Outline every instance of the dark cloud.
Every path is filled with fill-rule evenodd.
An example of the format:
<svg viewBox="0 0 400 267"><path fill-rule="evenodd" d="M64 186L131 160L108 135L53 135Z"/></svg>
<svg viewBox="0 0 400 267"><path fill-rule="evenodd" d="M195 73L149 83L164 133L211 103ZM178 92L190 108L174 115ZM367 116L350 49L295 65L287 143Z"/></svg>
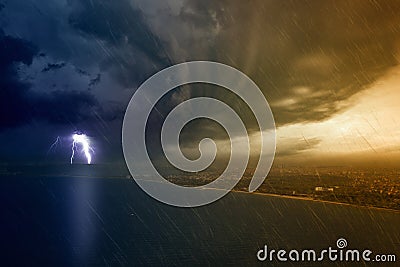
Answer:
<svg viewBox="0 0 400 267"><path fill-rule="evenodd" d="M46 93L40 93L30 90L30 84L21 81L17 72L19 64L31 65L34 57L38 55L38 49L33 45L21 39L10 37L0 32L0 104L0 130L23 125L31 122L37 120L45 121L52 124L76 124L84 121L96 119L94 115L112 119L101 107L95 96L87 92L72 90L58 90ZM48 64L46 67L52 70L61 68L66 63Z"/></svg>
<svg viewBox="0 0 400 267"><path fill-rule="evenodd" d="M400 10L399 4L377 6L374 2L356 1L350 3L333 1L316 2L274 2L265 4L260 1L254 6L239 5L242 9L235 11L242 14L241 19L226 23L232 30L221 35L221 43L240 34L245 41L233 41L227 48L233 58L258 84L271 104L278 124L311 121L318 121L328 118L343 108L341 102L364 89L382 75L390 68L398 64L394 56L395 46L398 40L400 28L400 19L397 14ZM281 100L295 100L285 105L277 105ZM302 93L296 92L299 87L308 88ZM232 54L235 50L242 53Z"/></svg>
<svg viewBox="0 0 400 267"><path fill-rule="evenodd" d="M57 125L83 122L101 121L101 129L109 127L102 120L112 121L120 119L128 100L139 84L156 72L174 63L193 60L208 60L221 62L235 67L249 75L259 86L271 105L278 126L300 122L321 121L347 108L346 100L361 91L398 63L400 23L400 2L350 1L266 1L258 0L249 2L236 0L131 1L127 0L113 1L70 0L66 1L27 1L14 0L0 6L0 25L6 33L0 32L0 105L0 129L20 126L38 120ZM167 95L160 103L149 124L156 133L163 118L172 107L189 98L199 96L209 96L222 100L234 108L244 120L251 131L257 128L251 112L242 101L225 90L211 86L198 85L179 88ZM223 139L226 135L217 127L207 127L208 123L200 122L183 138L190 143L195 133L202 137L206 131L210 136ZM21 76L20 69L28 69L29 79ZM300 144L294 143L295 151L302 151L304 143ZM113 129L119 134L121 124L116 123ZM119 102L108 103L117 98ZM96 90L86 90L95 86Z"/></svg>
<svg viewBox="0 0 400 267"><path fill-rule="evenodd" d="M398 64L397 58L400 33L400 2L353 1L349 2L341 1L250 1L194 1L188 0L176 16L162 23L166 24L170 21L177 25L181 24L191 29L191 33L181 32L175 33L176 28L162 28L160 31L166 43L179 46L175 51L191 51L181 60L205 59L219 61L233 66L245 72L259 85L272 107L278 126L298 122L319 121L329 117L346 107L342 102L356 93L361 91L380 77L390 68ZM199 43L203 45L199 48L195 45ZM213 33L204 36L203 32ZM301 94L299 88L305 88Z"/></svg>
<svg viewBox="0 0 400 267"><path fill-rule="evenodd" d="M16 73L11 67L14 63L21 62L28 65L32 63L33 57L38 53L38 49L30 43L18 38L15 38L5 35L3 30L0 28L0 40L1 50L0 67L3 73ZM7 78L7 76L3 75L2 80Z"/></svg>
<svg viewBox="0 0 400 267"><path fill-rule="evenodd" d="M32 63L33 57L38 53L38 49L31 44L23 40L5 35L0 28L0 128L11 127L19 125L28 121L26 114L29 113L29 109L27 108L29 100L27 96L27 92L29 89L29 85L18 80L17 68L18 64L24 64L28 65Z"/></svg>
<svg viewBox="0 0 400 267"><path fill-rule="evenodd" d="M148 28L141 13L129 6L129 1L122 1L118 3L106 3L106 9L95 0L92 7L90 1L68 1L54 2L33 0L28 3L16 0L8 2L0 17L0 27L7 33L1 35L2 40L5 35L7 43L12 45L0 51L1 59L1 100L0 135L4 137L12 137L14 131L18 131L20 136L39 124L41 128L31 132L34 136L21 139L11 138L9 149L17 145L28 147L35 138L42 140L40 144L53 141L55 135L62 135L78 129L88 132L105 144L109 144L108 148L102 147L106 161L116 154L120 155L120 131L125 104L134 91L125 88L134 88L146 78L162 66L170 65L160 41ZM27 155L40 153L43 147L38 145L33 149L23 151ZM1 153L6 159L9 152L6 147ZM10 53L21 46L25 46L17 53ZM95 85L97 90L87 91ZM35 48L33 52L29 53L29 47ZM99 11L99 16L91 14Z"/></svg>
<svg viewBox="0 0 400 267"><path fill-rule="evenodd" d="M90 76L90 74L86 71L79 68L75 68L76 72L81 75L86 76Z"/></svg>
<svg viewBox="0 0 400 267"><path fill-rule="evenodd" d="M398 63L400 40L400 2L353 1L349 2L339 1L250 1L195 1L189 0L183 2L178 11L165 8L142 10L147 16L147 21L153 32L162 39L171 58L176 62L195 60L209 60L225 63L241 70L252 78L264 93L273 111L277 126L291 124L323 121L348 108L353 104L347 101L354 95L364 90ZM216 87L202 85L200 89L195 86L190 86L191 90L180 88L173 94L166 95L168 103L161 103L157 109L162 115L155 113L154 117L160 118L165 117L171 103L177 104L191 97L208 96L220 99L235 109L245 121L249 132L259 130L250 111L241 100L229 93ZM198 141L197 135L223 139L226 135L217 127L206 127L210 122L191 123L191 130L183 135L182 140L188 148ZM279 144L278 152L281 156L297 154L317 146L321 140L313 139L308 142L301 140L290 140L289 145Z"/></svg>
<svg viewBox="0 0 400 267"><path fill-rule="evenodd" d="M97 74L97 76L95 78L91 79L89 83L89 87L91 87L97 85L101 80L101 74Z"/></svg>
<svg viewBox="0 0 400 267"><path fill-rule="evenodd" d="M89 93L85 92L73 91L55 91L49 94L44 94L29 96L33 103L31 104L32 117L45 120L51 123L60 123L64 124L69 123L75 124L89 119L93 117L92 110L99 109L99 104L95 97Z"/></svg>
<svg viewBox="0 0 400 267"><path fill-rule="evenodd" d="M72 1L77 3L75 8L69 17L69 24L75 29L85 35L86 38L94 38L106 57L100 64L102 68L110 71L115 78L122 84L127 87L136 86L156 71L171 64L166 51L164 45L158 36L153 33L147 24L140 10L135 9L128 0L116 1L118 2L88 1Z"/></svg>
<svg viewBox="0 0 400 267"><path fill-rule="evenodd" d="M249 3L241 1L183 1L178 4L170 1L159 3L152 1L150 7L141 9L141 0L137 3L126 0L115 2L72 0L66 5L35 2L29 13L25 5L24 17L16 11L21 5L13 1L7 9L16 19L8 28L37 43L49 56L67 59L74 64L82 57L88 66L96 65L105 73L115 78L123 88L134 88L156 71L173 63L197 59L218 61L232 65L243 71L256 81L271 104L278 125L326 119L346 107L342 102L366 87L397 63L396 54L400 21L398 14L400 4L385 2L353 1L349 3L333 1L316 2L276 1L253 1ZM23 31L28 24L43 35L40 39ZM242 103L229 96L233 100L232 104L242 110ZM210 95L226 99L225 92L220 97L217 92ZM86 70L82 74L90 74L86 69L76 66Z"/></svg>
<svg viewBox="0 0 400 267"><path fill-rule="evenodd" d="M59 63L48 63L46 67L44 68L43 68L42 72L46 72L60 69L66 66L66 63L65 62L61 62Z"/></svg>

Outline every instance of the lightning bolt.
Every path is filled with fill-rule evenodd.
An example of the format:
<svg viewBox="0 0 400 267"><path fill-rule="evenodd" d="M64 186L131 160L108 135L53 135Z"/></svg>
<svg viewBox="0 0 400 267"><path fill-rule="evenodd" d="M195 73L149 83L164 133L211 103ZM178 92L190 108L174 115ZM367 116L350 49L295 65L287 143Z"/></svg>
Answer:
<svg viewBox="0 0 400 267"><path fill-rule="evenodd" d="M57 136L56 140L54 142L50 147L47 152L48 155L50 152L51 151L54 149L52 148L57 149L58 145L61 143L61 139L60 136Z"/></svg>
<svg viewBox="0 0 400 267"><path fill-rule="evenodd" d="M78 144L82 146L82 151L80 152L84 153L85 156L87 160L87 164L91 164L92 157L90 153L90 151L94 151L93 150L90 145L90 141L88 137L84 134L80 134L76 133L72 136L73 141L72 146L72 153L70 161L72 165L75 154L75 149L76 151L77 147Z"/></svg>

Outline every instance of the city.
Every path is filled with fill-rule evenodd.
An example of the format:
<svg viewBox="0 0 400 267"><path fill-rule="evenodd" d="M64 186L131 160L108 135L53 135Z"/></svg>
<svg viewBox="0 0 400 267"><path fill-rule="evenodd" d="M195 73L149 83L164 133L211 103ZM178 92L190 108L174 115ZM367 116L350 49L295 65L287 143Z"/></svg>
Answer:
<svg viewBox="0 0 400 267"><path fill-rule="evenodd" d="M362 206L385 208L400 210L400 170L396 169L363 169L347 167L294 167L274 166L265 181L256 192L261 193L272 194L317 200L351 204ZM219 176L219 172L209 172L182 175L182 173L167 176L169 181L184 186L197 186L207 184ZM248 192L248 186L254 172L248 169L235 188L236 191Z"/></svg>

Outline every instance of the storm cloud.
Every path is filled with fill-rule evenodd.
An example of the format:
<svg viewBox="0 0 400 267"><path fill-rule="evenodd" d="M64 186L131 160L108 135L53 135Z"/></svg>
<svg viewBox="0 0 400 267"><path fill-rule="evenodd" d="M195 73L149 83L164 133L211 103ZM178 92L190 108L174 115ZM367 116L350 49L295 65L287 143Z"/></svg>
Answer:
<svg viewBox="0 0 400 267"><path fill-rule="evenodd" d="M54 124L73 124L90 119L94 117L93 112L104 113L95 96L86 91L66 90L56 90L46 93L39 93L31 90L31 84L20 79L18 70L24 65L30 66L35 57L40 55L37 47L30 43L21 39L5 35L1 30L0 32L0 118L0 130L19 126L30 123L34 120L42 120ZM64 63L58 64L50 64L43 70L47 71L59 69L65 65Z"/></svg>
<svg viewBox="0 0 400 267"><path fill-rule="evenodd" d="M400 2L350 1L254 1L248 2L235 0L207 1L180 0L176 1L137 0L107 1L74 0L62 1L15 1L0 3L0 27L5 31L0 33L1 117L0 126L2 130L25 125L37 120L53 125L71 125L81 122L101 124L101 129L111 127L110 131L119 135L123 111L136 88L151 75L172 64L194 60L209 60L228 64L242 71L255 81L269 102L278 127L292 124L323 121L349 108L348 99L362 91L398 64L400 47ZM226 90L214 86L193 85L175 89L157 104L157 111L151 117L149 134L156 136L163 119L173 106L192 97L209 96L222 100L231 106L245 122L250 133L258 130L254 117L245 103ZM183 140L189 144L205 135L221 140L226 138L226 134L218 127L205 127L205 121L191 124L192 129L183 135Z"/></svg>
<svg viewBox="0 0 400 267"><path fill-rule="evenodd" d="M245 72L259 85L272 107L278 125L324 120L346 108L343 101L365 88L398 63L400 20L400 2L353 1L349 2L339 1L253 1L249 3L244 1L186 1L177 15L168 17L160 15L161 23L157 21L157 16L150 21L173 50L180 54L182 60L204 59L213 60L231 65ZM167 25L170 23L177 27L165 27L160 29L159 24ZM191 51L186 55L183 59L181 51ZM177 30L191 28L191 32ZM198 43L203 44L199 49Z"/></svg>

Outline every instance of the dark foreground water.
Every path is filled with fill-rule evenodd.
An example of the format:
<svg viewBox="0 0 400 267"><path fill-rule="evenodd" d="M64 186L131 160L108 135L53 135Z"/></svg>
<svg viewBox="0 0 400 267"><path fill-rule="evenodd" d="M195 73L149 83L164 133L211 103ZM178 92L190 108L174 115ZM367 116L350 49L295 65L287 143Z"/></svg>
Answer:
<svg viewBox="0 0 400 267"><path fill-rule="evenodd" d="M0 178L1 233L0 266L135 266L139 265L170 266L216 266L227 265L298 266L293 263L259 263L256 258L256 252L265 244L272 248L299 249L336 247L336 240L341 237L347 238L349 248L370 249L377 253L387 254L394 253L400 258L400 213L396 212L298 200L241 193L231 193L221 200L208 206L192 209L171 207L153 200L140 190L134 181L126 179L85 178L81 177L29 177L8 176ZM335 263L329 266L379 266L375 263L360 263L352 264ZM308 263L303 266L321 266L322 263L313 264Z"/></svg>

